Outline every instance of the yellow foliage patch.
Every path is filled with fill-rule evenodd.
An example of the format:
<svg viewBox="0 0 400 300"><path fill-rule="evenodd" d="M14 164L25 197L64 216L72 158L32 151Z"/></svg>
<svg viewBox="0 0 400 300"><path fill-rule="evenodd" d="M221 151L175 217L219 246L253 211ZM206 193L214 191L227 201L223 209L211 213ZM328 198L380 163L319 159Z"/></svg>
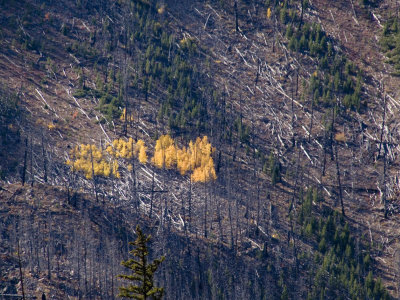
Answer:
<svg viewBox="0 0 400 300"><path fill-rule="evenodd" d="M159 7L157 11L159 15L160 14L164 14L165 10L165 6L163 5Z"/></svg>
<svg viewBox="0 0 400 300"><path fill-rule="evenodd" d="M267 18L270 19L271 17L271 10L270 6L267 10Z"/></svg>
<svg viewBox="0 0 400 300"><path fill-rule="evenodd" d="M345 136L344 132L338 132L340 133L336 133L334 138L335 138L336 141L341 142L346 142L347 140Z"/></svg>
<svg viewBox="0 0 400 300"><path fill-rule="evenodd" d="M152 159L153 164L160 168L172 168L174 164L174 158L176 161L176 150L175 148L173 139L168 135L162 135L157 141L156 143L154 155Z"/></svg>
<svg viewBox="0 0 400 300"><path fill-rule="evenodd" d="M138 141L136 144L136 149L135 149L137 154L136 154L139 161L139 162L143 164L147 163L148 158L146 153L147 149L147 148L142 140L138 140Z"/></svg>
<svg viewBox="0 0 400 300"><path fill-rule="evenodd" d="M213 160L210 156L208 160L205 164L198 167L194 169L192 176L192 180L195 182L206 182L214 180L217 178L214 166Z"/></svg>
<svg viewBox="0 0 400 300"><path fill-rule="evenodd" d="M129 138L128 140L120 139L116 139L103 150L98 148L94 145L86 144L81 144L70 151L70 159L65 163L71 167L72 172L83 172L87 179L93 179L94 176L99 176L120 178L118 159L130 159L137 158L140 163L144 164L148 162L147 149L143 140L139 140L135 143L133 139ZM195 182L207 182L217 179L212 154L215 150L209 142L206 135L202 138L198 137L194 142L190 140L188 148L180 148L175 145L174 140L168 135L163 135L157 140L153 157L151 160L153 164L159 168L176 169L183 175L190 171L191 173L191 179ZM127 169L133 171L133 164L128 164Z"/></svg>
<svg viewBox="0 0 400 300"><path fill-rule="evenodd" d="M72 171L78 172L82 171L87 179L93 179L93 176L100 176L109 177L111 174L115 177L119 179L120 175L118 171L119 166L117 160L112 160L106 159L102 150L97 148L95 145L86 144L82 144L79 146L75 146L75 148L70 151L71 159L67 160L66 164L70 166Z"/></svg>
<svg viewBox="0 0 400 300"><path fill-rule="evenodd" d="M276 233L274 233L271 235L273 239L278 240L280 239L279 235Z"/></svg>
<svg viewBox="0 0 400 300"><path fill-rule="evenodd" d="M49 123L47 126L50 131L54 131L52 130L56 129L56 125L52 123Z"/></svg>
<svg viewBox="0 0 400 300"><path fill-rule="evenodd" d="M177 154L177 167L181 175L185 175L185 174L190 168L190 155L187 149L185 148L181 148L183 149L178 149Z"/></svg>
<svg viewBox="0 0 400 300"><path fill-rule="evenodd" d="M139 162L143 164L147 163L147 153L146 155L147 148L143 140L139 140L135 143L133 139L129 138L128 140L120 139L115 140L106 148L106 152L115 158L123 158L130 159L136 157L139 161Z"/></svg>
<svg viewBox="0 0 400 300"><path fill-rule="evenodd" d="M134 118L132 114L128 112L128 114L126 114L126 108L124 108L122 113L120 117L121 122L122 121L125 121L125 117L127 121L128 122L133 122L134 120Z"/></svg>
<svg viewBox="0 0 400 300"><path fill-rule="evenodd" d="M185 175L189 170L192 171L191 177L194 182L208 182L217 178L212 157L211 156L213 149L206 135L202 138L197 138L195 142L190 141L188 148L181 148L176 147L172 138L168 135L163 135L157 140L154 155L152 159L153 164L160 168L169 168L167 169L177 168L181 175Z"/></svg>

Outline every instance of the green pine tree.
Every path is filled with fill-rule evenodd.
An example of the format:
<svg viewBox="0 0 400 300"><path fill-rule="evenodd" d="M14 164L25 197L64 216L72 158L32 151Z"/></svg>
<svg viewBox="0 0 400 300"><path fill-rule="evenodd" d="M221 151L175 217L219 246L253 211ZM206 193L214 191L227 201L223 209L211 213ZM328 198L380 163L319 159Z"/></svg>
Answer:
<svg viewBox="0 0 400 300"><path fill-rule="evenodd" d="M153 300L161 299L164 293L164 289L159 287L155 287L153 280L154 274L162 262L165 258L164 256L159 259L156 259L150 264L147 259L148 253L149 255L147 244L151 237L150 235L145 235L138 225L136 228L137 239L129 244L134 246L134 249L129 252L134 258L121 262L122 265L133 271L133 275L118 275L118 277L134 282L125 287L120 287L120 292L119 297L144 300L149 299L155 299Z"/></svg>

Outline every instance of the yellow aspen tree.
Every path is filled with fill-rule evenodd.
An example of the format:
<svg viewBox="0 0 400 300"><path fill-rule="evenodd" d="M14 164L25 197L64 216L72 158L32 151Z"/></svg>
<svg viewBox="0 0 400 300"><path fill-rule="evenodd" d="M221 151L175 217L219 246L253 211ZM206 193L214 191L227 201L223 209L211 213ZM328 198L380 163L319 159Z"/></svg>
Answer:
<svg viewBox="0 0 400 300"><path fill-rule="evenodd" d="M189 149L183 148L181 149L177 149L177 167L181 175L185 175L186 173L190 168L190 156L188 150Z"/></svg>
<svg viewBox="0 0 400 300"><path fill-rule="evenodd" d="M212 157L209 157L208 161L205 166L204 169L206 180L207 181L216 180L217 178L215 169L214 164Z"/></svg>
<svg viewBox="0 0 400 300"><path fill-rule="evenodd" d="M156 146L152 160L152 163L159 168L162 168L164 165L163 151L160 146L158 148L156 142Z"/></svg>
<svg viewBox="0 0 400 300"><path fill-rule="evenodd" d="M106 152L110 154L112 156L116 158L132 158L134 155L133 149L134 147L134 143L132 138L128 138L130 139L127 141L122 140L124 139L117 139L112 142L106 149Z"/></svg>
<svg viewBox="0 0 400 300"><path fill-rule="evenodd" d="M152 159L153 164L160 168L166 167L166 151L170 146L174 146L174 142L172 138L168 135L163 135L157 140L156 144L153 158ZM171 150L168 151L171 153Z"/></svg>
<svg viewBox="0 0 400 300"><path fill-rule="evenodd" d="M117 139L116 142L114 140L113 144L115 144L116 153L116 157L119 158L123 158L128 156L129 154L128 149L126 143L123 139Z"/></svg>
<svg viewBox="0 0 400 300"><path fill-rule="evenodd" d="M190 160L191 166L193 170L198 167L202 166L203 165L208 161L208 157L210 157L212 148L210 142L209 144L208 139L205 135L202 139L198 137L194 143L191 140L189 144Z"/></svg>
<svg viewBox="0 0 400 300"><path fill-rule="evenodd" d="M270 19L271 17L271 10L270 6L267 10L267 18Z"/></svg>
<svg viewBox="0 0 400 300"><path fill-rule="evenodd" d="M193 146L193 151L192 153L193 157L192 162L193 160L193 169L197 168L197 167L201 166L201 163L202 155L200 147L201 139L198 137L194 143Z"/></svg>
<svg viewBox="0 0 400 300"><path fill-rule="evenodd" d="M201 168L198 168L194 169L192 174L191 176L191 180L194 182L205 182L205 179L203 170Z"/></svg>
<svg viewBox="0 0 400 300"><path fill-rule="evenodd" d="M198 137L194 142L190 140L188 148L180 148L176 147L172 138L168 135L163 135L157 140L152 161L154 165L160 168L165 168L170 169L176 167L181 175L185 175L189 170L192 170L191 179L195 182L208 182L217 178L212 157L213 149L208 140L208 136L203 136L203 138Z"/></svg>
<svg viewBox="0 0 400 300"><path fill-rule="evenodd" d="M120 157L124 158L128 158L130 156L131 152L132 151L129 151L127 143L121 139L120 142Z"/></svg>
<svg viewBox="0 0 400 300"><path fill-rule="evenodd" d="M126 116L126 108L124 108L120 117L121 122L122 121L125 121L125 115L126 117L126 121L129 122L133 122L134 118L132 114L130 113L129 112Z"/></svg>
<svg viewBox="0 0 400 300"><path fill-rule="evenodd" d="M112 166L112 173L114 177L119 178L120 178L120 173L118 171L119 166L117 161L115 160L113 160L111 164Z"/></svg>
<svg viewBox="0 0 400 300"><path fill-rule="evenodd" d="M205 164L199 167L194 170L192 176L192 180L195 182L202 182L204 183L212 180L216 180L217 176L215 170L213 160L210 156L206 164Z"/></svg>
<svg viewBox="0 0 400 300"><path fill-rule="evenodd" d="M135 144L134 139L130 138L126 141L120 138L115 140L106 148L106 152L115 158L122 158L131 159L135 157L139 160L139 162L144 164L147 163L148 158L146 153L147 149L143 140L138 140ZM129 164L127 167L129 171L133 171L133 165Z"/></svg>
<svg viewBox="0 0 400 300"><path fill-rule="evenodd" d="M146 147L141 147L140 150L139 154L138 159L140 163L145 164L147 163L148 157L146 153Z"/></svg>
<svg viewBox="0 0 400 300"><path fill-rule="evenodd" d="M103 151L99 149L94 145L86 144L88 145L81 144L80 146L76 146L71 151L72 161L68 159L67 164L71 166L71 170L74 172L82 171L87 179L93 179L93 176L102 176L109 177L111 174L111 169L113 170L112 175L119 178L118 167L118 163L115 159L109 162L105 159ZM109 153L113 150L108 148L105 152Z"/></svg>
<svg viewBox="0 0 400 300"><path fill-rule="evenodd" d="M119 141L119 139L117 139L113 141L112 144L113 147L116 151L118 149Z"/></svg>
<svg viewBox="0 0 400 300"><path fill-rule="evenodd" d="M137 156L140 163L144 164L147 163L148 158L146 153L147 147L145 145L143 140L138 140L138 142L136 144L136 148L138 152Z"/></svg>
<svg viewBox="0 0 400 300"><path fill-rule="evenodd" d="M130 137L126 143L127 147L128 155L126 158L132 158L134 157L134 153L135 143L133 139L133 138Z"/></svg>
<svg viewBox="0 0 400 300"><path fill-rule="evenodd" d="M198 137L194 143L192 142L189 144L190 148L191 162L191 166L193 170L192 177L193 182L205 182L217 179L216 175L213 160L211 156L213 150L211 145L208 140L208 136L204 136L202 139Z"/></svg>
<svg viewBox="0 0 400 300"><path fill-rule="evenodd" d="M190 166L193 171L197 166L201 165L200 164L200 152L198 148L198 143L196 142L200 139L198 137L196 141L194 144L191 140L189 143L189 148L190 162Z"/></svg>
<svg viewBox="0 0 400 300"><path fill-rule="evenodd" d="M116 154L112 145L110 145L106 147L106 152L110 155L114 157Z"/></svg>
<svg viewBox="0 0 400 300"><path fill-rule="evenodd" d="M139 139L136 144L133 150L134 156L137 157L138 157L141 147L145 146L145 144L143 140Z"/></svg>
<svg viewBox="0 0 400 300"><path fill-rule="evenodd" d="M207 135L202 138L199 143L199 147L201 154L201 158L200 156L201 161L200 164L202 165L206 165L211 155L211 151L212 149L211 145L208 141Z"/></svg>
<svg viewBox="0 0 400 300"><path fill-rule="evenodd" d="M109 177L111 173L111 168L110 163L103 162L103 173L105 177Z"/></svg>
<svg viewBox="0 0 400 300"><path fill-rule="evenodd" d="M165 167L169 169L174 168L172 167L176 166L176 158L177 156L175 144L174 146L173 144L167 147L165 151L165 159L164 157L165 163Z"/></svg>
<svg viewBox="0 0 400 300"><path fill-rule="evenodd" d="M75 152L77 159L74 163L74 167L76 171L83 171L85 176L88 180L93 178L93 174L91 158L91 152L90 154L91 147L92 146L88 145L81 144L80 147L76 146L75 148Z"/></svg>

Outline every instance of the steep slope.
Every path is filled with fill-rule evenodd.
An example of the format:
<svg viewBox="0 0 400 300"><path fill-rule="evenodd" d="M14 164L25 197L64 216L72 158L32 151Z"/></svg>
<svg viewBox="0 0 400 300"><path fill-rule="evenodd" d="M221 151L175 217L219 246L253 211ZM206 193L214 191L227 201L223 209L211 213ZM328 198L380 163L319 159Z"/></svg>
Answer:
<svg viewBox="0 0 400 300"><path fill-rule="evenodd" d="M237 6L221 1L91 1L25 1L22 11L14 1L1 1L1 35L0 76L3 82L2 95L16 94L19 101L18 119L2 121L2 156L10 157L11 148L18 148L14 163L1 163L6 192L2 192L2 213L12 221L19 213L41 236L41 244L33 247L32 233L26 229L11 238L11 221L3 221L2 232L9 244L2 251L11 264L15 258L12 254L20 237L22 251L43 251L43 257L24 261L26 272L30 268L29 289L34 292L44 275L60 297L68 296L113 298L117 287L112 278L121 270L116 267L126 253L127 239L136 222L144 222L155 237L155 254L167 253L167 260L158 280L167 287L167 299L207 298L218 299L282 297L296 298L382 297L386 294L380 282L371 279L381 277L393 297L397 297L396 199L397 191L397 111L399 106L395 89L398 79L390 75L391 66L385 64L377 42L381 33L379 22L383 23L392 8L383 1L375 8L348 1L313 1L303 8L299 1L238 1ZM131 137L143 140L152 156L156 138L170 132L179 148L205 134L215 148L213 156L218 179L214 182L197 183L173 170L118 157L119 175L88 178L70 169L64 162L75 157L70 150L78 144L92 144L103 151L114 139ZM58 224L72 217L70 228L79 228L79 215L86 215L83 228L92 226L92 234L67 236L68 228L62 227L53 232L39 228L41 221L32 219L25 206L31 201L33 210L52 211L51 198L60 199L62 207L50 224ZM81 253L75 251L94 239L99 252L80 259ZM8 193L26 194L55 188L62 194L9 198ZM94 207L89 209L73 202L82 197ZM67 239L65 252L58 252L57 242ZM118 250L108 245L118 241L124 245ZM91 280L82 278L82 263ZM16 185L22 179L34 189ZM47 259L47 273L38 267ZM16 270L9 286L17 283ZM387 96L386 109L381 98L383 93ZM114 228L125 228L123 236ZM19 211L13 215L7 206Z"/></svg>

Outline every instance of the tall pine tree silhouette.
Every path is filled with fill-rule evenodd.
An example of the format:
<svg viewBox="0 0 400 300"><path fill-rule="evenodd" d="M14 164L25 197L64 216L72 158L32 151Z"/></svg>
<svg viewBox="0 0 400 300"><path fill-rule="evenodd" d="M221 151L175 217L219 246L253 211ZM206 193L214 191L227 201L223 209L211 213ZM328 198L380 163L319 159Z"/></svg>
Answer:
<svg viewBox="0 0 400 300"><path fill-rule="evenodd" d="M134 249L129 252L134 258L121 262L122 265L133 271L133 275L118 275L118 277L134 282L125 287L120 287L120 292L119 297L133 299L142 299L140 300L152 299L156 300L161 299L164 293L164 289L159 287L154 286L153 278L156 271L165 258L164 256L158 259L156 259L151 263L148 262L148 253L149 255L147 244L151 237L150 235L145 235L138 224L136 228L137 239L129 244L134 246Z"/></svg>

